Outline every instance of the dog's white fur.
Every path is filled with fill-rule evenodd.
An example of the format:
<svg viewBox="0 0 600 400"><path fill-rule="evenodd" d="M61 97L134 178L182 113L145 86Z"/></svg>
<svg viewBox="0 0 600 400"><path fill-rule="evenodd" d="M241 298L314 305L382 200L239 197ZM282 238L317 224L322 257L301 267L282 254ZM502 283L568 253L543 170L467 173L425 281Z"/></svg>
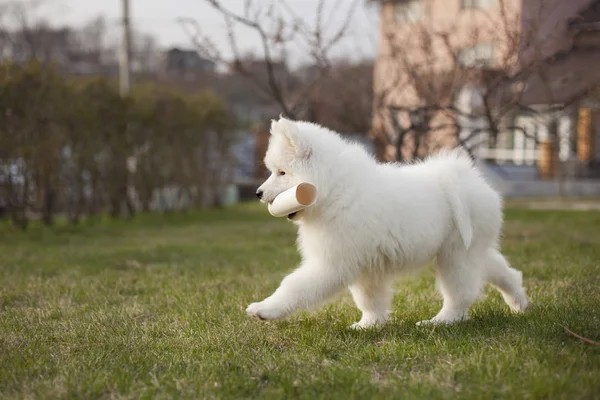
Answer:
<svg viewBox="0 0 600 400"><path fill-rule="evenodd" d="M357 307L362 311L362 318L352 327L367 328L385 323L389 316L394 275L421 267L435 258L438 287L443 297L443 309L428 323L448 323L467 318L470 306L479 296L486 282L498 289L512 311L524 311L528 300L522 285L522 273L510 267L499 250L498 242L502 224L502 200L498 193L487 184L468 156L457 150L440 153L422 162L410 165L378 164L360 145L346 141L339 135L315 124L281 118L271 124L271 136L264 162L272 174L258 189L263 192L261 202L271 202L281 192L301 182L310 182L318 188L318 198L315 205L296 214L292 219L299 227L298 245L302 258L300 267L283 279L278 289L268 299L248 305L247 314L268 320L283 318L299 310L315 307L344 288L349 288Z"/></svg>

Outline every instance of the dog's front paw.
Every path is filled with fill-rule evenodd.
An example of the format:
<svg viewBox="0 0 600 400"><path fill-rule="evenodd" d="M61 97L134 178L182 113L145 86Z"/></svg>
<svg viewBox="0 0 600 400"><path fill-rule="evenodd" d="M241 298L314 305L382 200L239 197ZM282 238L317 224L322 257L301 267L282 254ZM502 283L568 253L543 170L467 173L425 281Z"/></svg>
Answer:
<svg viewBox="0 0 600 400"><path fill-rule="evenodd" d="M355 323L350 326L350 328L356 330L375 329L383 327L389 319L389 311L382 315L375 315L363 314L363 315L360 321Z"/></svg>
<svg viewBox="0 0 600 400"><path fill-rule="evenodd" d="M268 304L264 301L260 302L256 302L249 305L246 310L247 315L249 316L258 318L262 320L270 320L279 319L284 317L284 313L281 309Z"/></svg>

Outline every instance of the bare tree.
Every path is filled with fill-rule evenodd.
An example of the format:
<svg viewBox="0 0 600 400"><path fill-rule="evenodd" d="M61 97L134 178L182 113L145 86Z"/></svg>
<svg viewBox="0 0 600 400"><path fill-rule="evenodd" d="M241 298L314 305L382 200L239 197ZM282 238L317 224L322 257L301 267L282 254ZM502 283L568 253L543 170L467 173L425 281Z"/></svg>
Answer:
<svg viewBox="0 0 600 400"><path fill-rule="evenodd" d="M537 141L535 134L513 118L517 114L543 117L539 111L528 106L523 100L527 82L535 78L546 84L549 78L546 72L553 61L539 51L551 38L536 37L536 29L558 4L557 0L542 2L535 21L529 21L527 30L523 29L520 10L513 1L499 0L493 15L485 10L472 10L462 19L434 25L429 21L412 22L409 15L394 15L390 12L382 14L384 18L407 18L399 23L383 20L382 51L376 69L374 108L374 134L384 147L396 149L387 156L399 160L419 158L438 147L453 142L472 152L483 140L494 146L501 132L518 131L529 140ZM549 84L544 104L556 105ZM527 51L532 55L524 61L522 55ZM495 43L496 47L487 47L481 44ZM557 111L545 109L544 115ZM558 106L563 108L571 104L567 102ZM391 3L382 6L393 7Z"/></svg>
<svg viewBox="0 0 600 400"><path fill-rule="evenodd" d="M76 72L87 74L107 75L110 68L117 66L117 44L110 41L107 21L101 16L97 16L84 23L83 25L73 30L73 34L72 47L70 53L71 58L70 62L72 67L78 67L82 70Z"/></svg>
<svg viewBox="0 0 600 400"><path fill-rule="evenodd" d="M257 1L245 0L243 13L236 13L228 9L218 0L204 0L221 14L225 23L230 50L234 59L228 60L224 55L224 51L216 46L213 40L204 33L196 21L185 17L180 20L183 27L195 44L201 55L221 65L229 67L252 83L254 89L263 96L276 104L280 111L289 117L295 118L301 109L305 108L308 97L317 84L328 72L331 66L330 55L332 51L345 35L350 25L359 0L353 0L342 23L331 32L328 31L333 13L339 10L339 0L330 15L325 15L325 0L320 0L317 7L314 27L297 16L293 9L285 0L275 1ZM285 73L289 52L292 45L299 49L315 66L316 72L310 81L306 82L300 87L290 85L290 75ZM245 56L240 49L235 27L242 27L256 34L260 41L261 54L258 58Z"/></svg>
<svg viewBox="0 0 600 400"><path fill-rule="evenodd" d="M70 29L65 27L59 28L53 27L44 16L49 6L53 5L52 1L40 0L29 0L17 1L13 0L3 3L4 12L5 40L9 43L10 49L9 54L11 58L17 61L35 59L45 62L66 57L64 51L68 46L71 35Z"/></svg>
<svg viewBox="0 0 600 400"><path fill-rule="evenodd" d="M303 114L310 120L342 133L365 133L369 132L372 122L373 94L373 61L364 61L355 63L344 60L333 63L329 77L318 83L310 95L308 107Z"/></svg>

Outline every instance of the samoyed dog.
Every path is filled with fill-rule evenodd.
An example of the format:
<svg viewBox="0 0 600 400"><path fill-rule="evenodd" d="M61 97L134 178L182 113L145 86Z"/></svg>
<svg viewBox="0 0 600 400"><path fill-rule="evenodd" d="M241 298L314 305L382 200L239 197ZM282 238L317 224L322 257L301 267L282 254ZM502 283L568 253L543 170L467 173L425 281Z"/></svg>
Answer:
<svg viewBox="0 0 600 400"><path fill-rule="evenodd" d="M277 290L263 301L250 304L246 311L248 315L266 320L281 319L303 309L313 309L345 288L349 289L356 305L362 312L362 317L352 328L369 328L383 325L389 318L393 292L393 280L399 273L413 271L435 259L437 286L443 297L443 306L436 316L420 323L451 323L468 318L469 308L482 292L482 288L487 282L499 290L508 306L515 312L525 311L528 301L522 283L522 272L511 268L499 250L499 238L503 221L501 196L486 183L468 156L457 150L443 152L411 165L379 164L358 144L349 142L338 134L315 124L282 118L272 122L270 140L264 162L272 174L258 189L256 194L263 203L271 203L278 194L302 182L315 184L319 196L313 206L288 216L298 227L298 245L302 260L298 268L283 279Z"/></svg>

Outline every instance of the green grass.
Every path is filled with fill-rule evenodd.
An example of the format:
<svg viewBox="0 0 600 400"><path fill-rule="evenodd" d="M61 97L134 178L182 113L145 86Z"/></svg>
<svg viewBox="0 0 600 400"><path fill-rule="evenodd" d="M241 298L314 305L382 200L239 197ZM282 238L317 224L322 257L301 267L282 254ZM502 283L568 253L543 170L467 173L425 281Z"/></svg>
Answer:
<svg viewBox="0 0 600 400"><path fill-rule="evenodd" d="M12 232L7 226L0 226L0 398L357 398L507 398L541 398L588 399L600 397L600 349L566 334L561 325L592 339L600 340L600 212L553 212L508 210L502 249L513 265L522 270L532 305L527 315L512 316L498 294L493 291L473 307L470 321L449 327L416 327L415 322L433 316L440 309L441 297L436 293L431 270L398 284L392 323L379 331L355 332L347 327L361 316L347 294L314 314L302 313L286 321L264 322L248 318L244 312L246 305L270 295L280 281L298 262L293 224L269 216L265 209L245 205L232 210L181 215L140 217L132 222L99 221L76 228L60 226L53 230L35 226L27 233Z"/></svg>

